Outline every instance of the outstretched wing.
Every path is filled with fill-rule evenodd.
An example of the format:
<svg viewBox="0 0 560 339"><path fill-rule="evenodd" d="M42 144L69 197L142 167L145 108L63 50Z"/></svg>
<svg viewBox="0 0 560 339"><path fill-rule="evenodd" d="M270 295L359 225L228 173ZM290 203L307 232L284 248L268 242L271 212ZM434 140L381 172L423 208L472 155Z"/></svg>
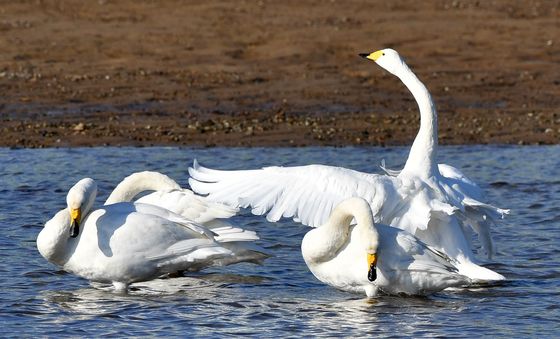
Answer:
<svg viewBox="0 0 560 339"><path fill-rule="evenodd" d="M503 219L505 215L509 214L509 210L500 208L481 202L484 198L483 193L479 186L467 177L457 168L444 164L439 164L439 170L442 175L447 195L455 200L455 204L461 207L459 213L457 214L463 225L468 225L477 233L482 246L490 259L494 252L494 248L491 233L491 228L496 224L496 220Z"/></svg>
<svg viewBox="0 0 560 339"><path fill-rule="evenodd" d="M438 168L441 175L446 179L446 183L448 184L463 195L471 198L477 200L481 200L483 197L483 193L479 186L470 179L458 169L452 166L445 164L438 164Z"/></svg>
<svg viewBox="0 0 560 339"><path fill-rule="evenodd" d="M195 160L193 167L189 169L190 178L189 183L192 189L199 194L205 194L209 200L224 203L234 207L251 207L253 214L260 215L266 214L269 221L276 221L283 217L291 218L308 226L316 227L325 223L334 207L343 200L355 196L359 196L369 202L374 213L378 213L391 194L395 194L390 177L369 174L347 169L322 165L314 165L294 167L269 167L253 170L225 171L209 169L201 166Z"/></svg>
<svg viewBox="0 0 560 339"><path fill-rule="evenodd" d="M426 208L411 214L416 220L414 223L413 220L401 222L399 226L414 234L417 226L423 230L426 226L428 220L434 218L433 214L441 212L448 215L455 214L459 220L466 239L470 240L473 231L477 234L481 244L490 259L495 251L493 244L491 233L491 229L496 223L497 219L503 219L505 215L509 214L509 210L496 207L482 202L484 198L483 192L477 184L470 179L458 169L452 166L445 164L438 164L438 168L441 175L441 183L440 187L445 191L445 196L448 201L439 208L429 207L426 214ZM383 161L381 167L389 176L398 176L401 171L396 171L387 169ZM406 193L402 196L409 196L410 205L422 199L417 199L418 192L414 196ZM425 207L428 205L420 201L419 207ZM432 203L436 203L440 200L435 199L431 199ZM386 218L390 222L392 218Z"/></svg>

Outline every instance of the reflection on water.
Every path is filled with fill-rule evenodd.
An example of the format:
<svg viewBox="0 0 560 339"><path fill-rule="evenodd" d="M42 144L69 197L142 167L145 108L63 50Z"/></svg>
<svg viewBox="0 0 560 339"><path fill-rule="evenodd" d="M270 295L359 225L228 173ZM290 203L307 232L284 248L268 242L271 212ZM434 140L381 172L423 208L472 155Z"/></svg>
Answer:
<svg viewBox="0 0 560 339"><path fill-rule="evenodd" d="M438 157L459 168L485 188L490 202L512 210L511 216L493 230L498 253L494 261L485 264L509 278L501 285L447 290L429 297L381 297L371 300L335 290L319 282L308 272L300 253L300 241L308 229L285 219L273 225L244 211L232 220L245 228L257 230L261 238L260 244L274 254L263 267L247 264L211 269L178 278L157 280L135 284L128 294L118 294L108 285L90 285L87 281L61 271L41 258L35 247L35 239L45 221L65 205L65 195L69 187L82 177L91 176L99 182L99 202L104 200L117 182L135 170L159 170L186 184L188 166L196 156L202 164L220 168L246 168L280 164L293 165L320 163L343 166L372 173L384 158L389 168L402 168L408 149L404 148L194 149L162 148L110 148L23 150L0 149L1 174L0 179L0 243L3 259L0 263L0 284L1 314L5 336L97 336L108 335L129 336L158 335L223 337L232 335L275 336L362 336L373 337L396 336L460 336L473 337L473 333L504 337L533 335L556 336L560 335L558 302L560 295L560 210L558 206L560 195L560 147L443 147Z"/></svg>
<svg viewBox="0 0 560 339"><path fill-rule="evenodd" d="M128 293L116 292L110 284L93 283L88 287L62 291L45 290L41 293L41 297L44 301L46 307L54 307L56 312L62 310L85 316L108 316L117 314L132 302L138 306L155 301L161 302L167 298L173 299L175 295L180 295L185 298L202 302L216 298L220 287L203 279L188 277L181 277L172 279L157 279L152 281L135 284Z"/></svg>

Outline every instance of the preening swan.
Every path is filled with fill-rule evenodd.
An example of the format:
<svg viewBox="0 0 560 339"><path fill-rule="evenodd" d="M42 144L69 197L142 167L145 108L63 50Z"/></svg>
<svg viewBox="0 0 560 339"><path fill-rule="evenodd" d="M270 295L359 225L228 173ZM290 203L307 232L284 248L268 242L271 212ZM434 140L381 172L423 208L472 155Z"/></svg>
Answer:
<svg viewBox="0 0 560 339"><path fill-rule="evenodd" d="M502 218L508 211L483 203L481 189L456 168L436 163L437 139L437 115L435 106L426 88L394 50L386 49L363 55L398 77L412 93L418 104L420 112L420 129L414 141L404 168L399 173L391 171L388 175L368 174L344 168L320 165L292 167L270 167L254 170L224 171L205 168L195 162L189 170L191 177L188 182L195 192L206 195L209 200L228 204L233 207L251 207L253 213L258 215L267 214L268 221L276 221L282 217L292 217L303 224L315 227L324 223L335 206L344 199L355 196L364 198L370 205L376 222L391 225L410 232L426 243L454 258L458 263L459 272L476 282L485 282L506 279L501 275L476 264L471 238L474 231L490 258L494 250L490 229L497 219Z"/></svg>
<svg viewBox="0 0 560 339"><path fill-rule="evenodd" d="M228 228L224 235L216 229L210 230L199 224L160 207L148 204L124 202L104 206L96 210L92 209L97 191L96 183L91 179L87 178L81 180L70 189L67 196L67 208L60 211L45 224L37 239L37 247L42 256L65 270L92 281L113 283L116 289L125 290L131 283L153 279L163 275L185 270L195 270L214 265L226 265L244 261L257 262L267 257L264 251L251 242L259 238L254 232Z"/></svg>
<svg viewBox="0 0 560 339"><path fill-rule="evenodd" d="M407 232L387 225L374 224L371 209L368 203L362 198L349 198L336 206L325 224L308 232L302 242L302 255L311 272L322 282L342 290L358 293L364 293L369 297L376 296L379 290L388 294L424 295L442 290L448 287L462 286L470 283L470 279L459 274L453 260L443 253L429 247ZM351 226L352 219L357 223Z"/></svg>
<svg viewBox="0 0 560 339"><path fill-rule="evenodd" d="M233 208L223 204L209 201L203 197L196 195L190 190L181 188L179 184L169 177L161 173L153 171L135 172L122 180L114 189L106 201L105 205L113 204L119 202L133 202L144 203L158 206L167 209L188 219L202 224L207 227L223 226L228 224L218 220L232 217L238 212L238 208ZM138 198L136 196L149 191L155 191Z"/></svg>

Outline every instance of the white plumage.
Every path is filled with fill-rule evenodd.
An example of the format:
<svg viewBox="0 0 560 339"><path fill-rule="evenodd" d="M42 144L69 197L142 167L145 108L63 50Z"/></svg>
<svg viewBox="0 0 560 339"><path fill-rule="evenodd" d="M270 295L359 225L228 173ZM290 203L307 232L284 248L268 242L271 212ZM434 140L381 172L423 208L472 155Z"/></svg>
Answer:
<svg viewBox="0 0 560 339"><path fill-rule="evenodd" d="M167 274L185 270L196 270L213 265L226 265L243 261L255 262L266 258L266 253L251 242L259 238L254 232L228 227L224 229L216 228L212 230L163 208L149 204L124 202L107 205L92 211L93 203L97 192L96 185L92 179L87 178L80 181L70 189L67 198L68 207L58 213L45 224L37 239L37 247L42 256L51 262L70 272L92 281L111 282L118 289L125 290L130 283L148 280Z"/></svg>
<svg viewBox="0 0 560 339"><path fill-rule="evenodd" d="M424 295L448 288L470 284L470 279L458 273L455 261L444 254L426 245L407 232L387 225L374 224L370 206L363 198L349 198L336 206L325 224L308 232L302 242L302 255L311 272L321 281L336 288L357 293L364 293L370 297L377 295L378 290L388 294ZM373 268L368 261L368 256L375 256ZM368 279L368 272L373 269L373 273ZM353 219L357 222L354 226L350 224Z"/></svg>
<svg viewBox="0 0 560 339"><path fill-rule="evenodd" d="M223 219L233 217L239 210L220 203L212 202L202 197L195 194L190 190L181 188L179 184L167 176L161 173L153 171L144 171L131 174L120 182L115 188L107 199L105 205L121 202L131 202L131 201L150 204L162 207L195 222L203 224L212 224L217 219ZM149 194L139 197L139 194L150 192Z"/></svg>
<svg viewBox="0 0 560 339"><path fill-rule="evenodd" d="M276 221L282 217L291 217L304 224L315 227L324 223L335 206L343 200L352 197L362 197L369 203L376 222L388 224L410 232L428 244L454 258L458 263L459 272L476 282L503 280L504 276L476 264L471 242L472 232L476 233L490 258L494 251L490 230L497 220L509 212L482 202L482 193L478 186L457 169L448 165L436 163L437 139L437 113L428 91L395 51L391 48L364 55L401 79L414 96L419 106L421 119L420 128L412 146L404 168L401 172L387 171L388 175L369 174L343 168L320 165L292 167L269 167L255 170L223 171L204 168L195 161L189 172L191 176L189 182L194 192L207 195L208 200L225 203L233 207L251 207L253 213L258 215L267 214L268 221Z"/></svg>

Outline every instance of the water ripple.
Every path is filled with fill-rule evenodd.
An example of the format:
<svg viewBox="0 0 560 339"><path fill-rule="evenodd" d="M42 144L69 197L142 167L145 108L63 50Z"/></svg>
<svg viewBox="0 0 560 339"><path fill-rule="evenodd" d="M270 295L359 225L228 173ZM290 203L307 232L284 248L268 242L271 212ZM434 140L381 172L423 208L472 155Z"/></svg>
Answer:
<svg viewBox="0 0 560 339"><path fill-rule="evenodd" d="M559 337L560 299L560 216L557 203L560 197L560 147L453 146L440 148L439 159L461 169L486 191L488 200L498 206L511 209L511 215L493 229L498 254L487 266L504 274L509 280L501 284L449 290L424 298L382 296L373 300L335 290L317 281L308 271L301 256L300 243L308 229L286 219L273 225L244 211L232 220L245 228L257 230L261 238L260 245L274 253L264 266L245 264L223 268L214 268L176 279L162 279L136 284L129 294L116 294L109 285L92 285L51 265L40 256L35 247L35 239L45 221L65 205L65 194L70 186L82 177L91 176L99 182L99 202L107 197L115 184L133 171L159 170L175 178L185 186L187 181L187 167L194 158L211 167L235 169L283 164L287 166L321 163L380 173L379 165L384 158L389 168L401 168L408 151L405 147L375 148L302 148L268 149L264 148L206 149L174 148L91 148L26 150L0 149L0 162L3 166L0 178L0 247L3 259L0 263L0 294L3 335L8 337L23 336L165 336L228 337L232 336L281 337L321 336L336 337L469 337L480 335L496 337L529 336Z"/></svg>

